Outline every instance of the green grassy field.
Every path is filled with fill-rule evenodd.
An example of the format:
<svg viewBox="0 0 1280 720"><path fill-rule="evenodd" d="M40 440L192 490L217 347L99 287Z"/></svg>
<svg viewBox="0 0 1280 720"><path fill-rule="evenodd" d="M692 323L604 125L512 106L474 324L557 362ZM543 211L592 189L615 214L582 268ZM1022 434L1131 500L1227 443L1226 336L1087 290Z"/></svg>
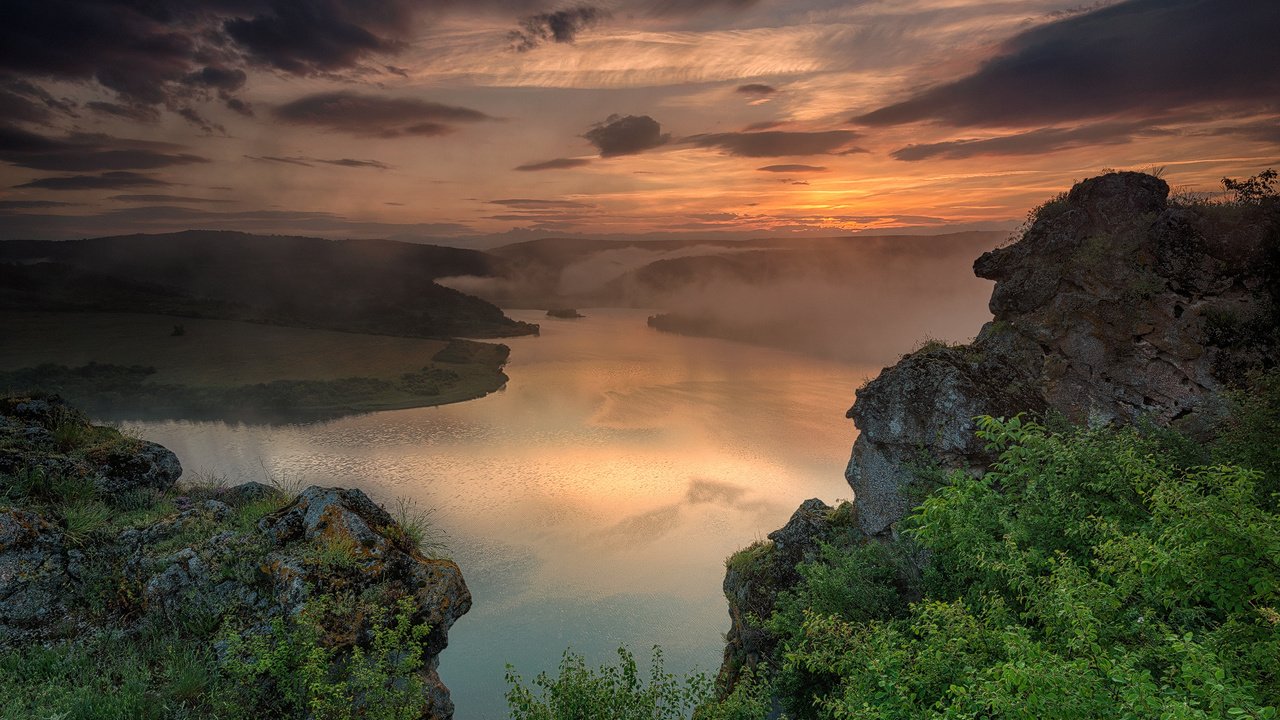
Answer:
<svg viewBox="0 0 1280 720"><path fill-rule="evenodd" d="M501 368L507 358L504 346L459 341L462 350L432 361L451 342L294 328L231 321L194 319L142 314L0 311L0 390L44 390L58 392L98 412L112 415L217 416L218 405L227 406L229 418L265 413L341 414L351 412L444 404L482 396L506 383ZM112 367L83 370L89 363ZM183 335L173 335L175 324L183 327Z"/></svg>

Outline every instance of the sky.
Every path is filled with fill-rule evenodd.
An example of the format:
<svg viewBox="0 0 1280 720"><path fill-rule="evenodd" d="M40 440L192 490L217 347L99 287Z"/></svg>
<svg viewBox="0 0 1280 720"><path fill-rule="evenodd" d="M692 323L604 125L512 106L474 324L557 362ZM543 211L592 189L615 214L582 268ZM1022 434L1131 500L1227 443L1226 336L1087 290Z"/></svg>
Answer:
<svg viewBox="0 0 1280 720"><path fill-rule="evenodd" d="M54 239L200 228L342 237L384 237L483 246L547 236L738 237L944 231L1016 226L1031 207L1104 168L1158 170L1177 192L1214 192L1222 176L1243 177L1280 164L1280 3L1273 0L1126 0L1088 4L1042 0L586 0L566 3L513 0L6 0L0 31L0 238Z"/></svg>

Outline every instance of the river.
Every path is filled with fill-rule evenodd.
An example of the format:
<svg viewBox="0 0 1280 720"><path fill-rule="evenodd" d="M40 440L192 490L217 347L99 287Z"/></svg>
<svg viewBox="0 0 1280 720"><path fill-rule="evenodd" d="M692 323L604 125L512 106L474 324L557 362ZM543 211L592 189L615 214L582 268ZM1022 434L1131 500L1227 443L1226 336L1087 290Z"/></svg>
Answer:
<svg viewBox="0 0 1280 720"><path fill-rule="evenodd" d="M453 627L439 670L457 705L457 720L487 720L505 717L505 666L510 662L527 681L542 670L553 671L567 646L596 663L611 660L618 645L627 645L647 665L650 645L662 646L668 671L717 670L729 619L721 588L725 557L782 525L802 500L849 498L843 472L855 431L844 415L861 380L878 371L740 343L659 333L647 327L643 310L586 310L583 320L553 320L533 311L510 311L514 319L542 323L542 336L507 340L512 349L507 388L482 399L442 407L373 413L320 423L274 426L179 421L126 423L124 428L175 450L189 476L219 477L231 483L272 477L287 483L359 487L384 504L403 496L428 509L473 592L474 608Z"/></svg>

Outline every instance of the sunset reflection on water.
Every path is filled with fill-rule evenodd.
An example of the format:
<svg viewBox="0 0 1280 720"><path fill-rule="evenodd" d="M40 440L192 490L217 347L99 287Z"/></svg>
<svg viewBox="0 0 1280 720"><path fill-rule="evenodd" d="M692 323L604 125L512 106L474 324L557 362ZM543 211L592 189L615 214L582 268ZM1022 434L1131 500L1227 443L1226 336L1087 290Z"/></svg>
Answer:
<svg viewBox="0 0 1280 720"><path fill-rule="evenodd" d="M647 327L642 310L587 310L587 319L560 322L530 311L511 311L514 318L543 324L541 337L513 339L508 387L484 399L449 406L369 414L318 424L268 427L186 422L131 423L131 430L173 448L191 474L214 473L236 482L270 475L288 482L359 487L384 503L401 495L431 509L474 594L474 609L454 626L440 673L453 692L459 720L503 715L503 668L509 661L527 677L554 666L568 645L599 663L623 642L641 653L656 642L666 650L669 670L716 669L728 620L720 587L725 556L782 525L801 500L817 496L829 501L851 495L842 475L855 429L843 416L860 381L880 368L860 368L732 342L661 334Z"/></svg>

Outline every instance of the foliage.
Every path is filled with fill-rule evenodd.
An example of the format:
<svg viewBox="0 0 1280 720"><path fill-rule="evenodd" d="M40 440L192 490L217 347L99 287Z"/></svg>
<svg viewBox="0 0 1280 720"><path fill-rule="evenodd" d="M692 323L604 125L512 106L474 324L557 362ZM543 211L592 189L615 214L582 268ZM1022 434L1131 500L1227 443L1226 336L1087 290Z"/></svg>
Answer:
<svg viewBox="0 0 1280 720"><path fill-rule="evenodd" d="M565 652L556 677L541 672L528 687L512 666L507 667L507 681L510 687L506 696L512 720L675 720L686 717L693 708L710 699L711 681L702 674L693 674L682 680L664 671L661 649L654 646L648 679L642 678L634 657L626 648L618 648L618 665L604 665L594 670L588 667L584 658L570 651Z"/></svg>
<svg viewBox="0 0 1280 720"><path fill-rule="evenodd" d="M58 718L62 720L182 720L213 717L209 693L216 685L216 661L210 649L173 635L146 635L128 643L102 641L46 647L36 646L0 654L0 720L29 720L33 718Z"/></svg>
<svg viewBox="0 0 1280 720"><path fill-rule="evenodd" d="M321 620L334 609L330 596L318 596L295 620L273 620L270 632L245 635L232 632L225 636L227 660L222 667L239 690L230 697L239 706L253 708L261 716L310 718L316 720L413 720L420 716L422 682L416 673L422 666L423 646L430 627L412 620L413 604L409 597L396 602L394 613L375 607L368 609L373 627L371 645L367 651L359 646L330 645L324 641Z"/></svg>
<svg viewBox="0 0 1280 720"><path fill-rule="evenodd" d="M432 558L443 557L447 550L446 536L443 530L433 522L434 508L424 509L411 499L398 497L390 511L395 523L382 529L384 535L405 552L417 552Z"/></svg>
<svg viewBox="0 0 1280 720"><path fill-rule="evenodd" d="M754 720L768 716L773 707L772 687L762 667L749 667L742 670L739 678L733 689L725 697L702 704L696 709L692 720Z"/></svg>
<svg viewBox="0 0 1280 720"><path fill-rule="evenodd" d="M1224 177L1221 181L1226 191L1232 193L1236 202L1247 204L1259 204L1277 199L1280 195L1280 188L1276 188L1277 172L1273 169L1267 169L1257 175L1241 180Z"/></svg>
<svg viewBox="0 0 1280 720"><path fill-rule="evenodd" d="M795 718L828 718L1272 718L1280 695L1280 517L1276 516L1274 491L1260 491L1265 475L1231 463L1184 467L1176 461L1186 453L1164 451L1169 436L1145 434L1133 428L1051 432L1031 421L980 418L980 435L1000 458L982 479L958 472L923 502L907 523L909 536L930 556L919 587L924 599L909 606L892 603L893 565L881 549L828 555L801 569L803 583L781 598L770 628L785 638L772 688ZM1276 437L1275 404L1263 395L1225 436L1218 457L1254 462Z"/></svg>
<svg viewBox="0 0 1280 720"><path fill-rule="evenodd" d="M291 418L298 416L336 416L364 409L420 405L467 396L479 396L500 386L507 378L498 369L506 360L506 346L471 343L482 348L452 362L473 364L448 367L426 366L393 379L377 377L350 377L321 380L274 380L270 382L228 386L210 386L154 382L155 367L93 363L73 368L49 363L0 373L0 392L27 392L33 390L56 393L93 412L118 412L120 406L146 408L146 412L159 416L232 419ZM82 441L78 433L87 426L70 425L53 431L59 444L70 444Z"/></svg>

